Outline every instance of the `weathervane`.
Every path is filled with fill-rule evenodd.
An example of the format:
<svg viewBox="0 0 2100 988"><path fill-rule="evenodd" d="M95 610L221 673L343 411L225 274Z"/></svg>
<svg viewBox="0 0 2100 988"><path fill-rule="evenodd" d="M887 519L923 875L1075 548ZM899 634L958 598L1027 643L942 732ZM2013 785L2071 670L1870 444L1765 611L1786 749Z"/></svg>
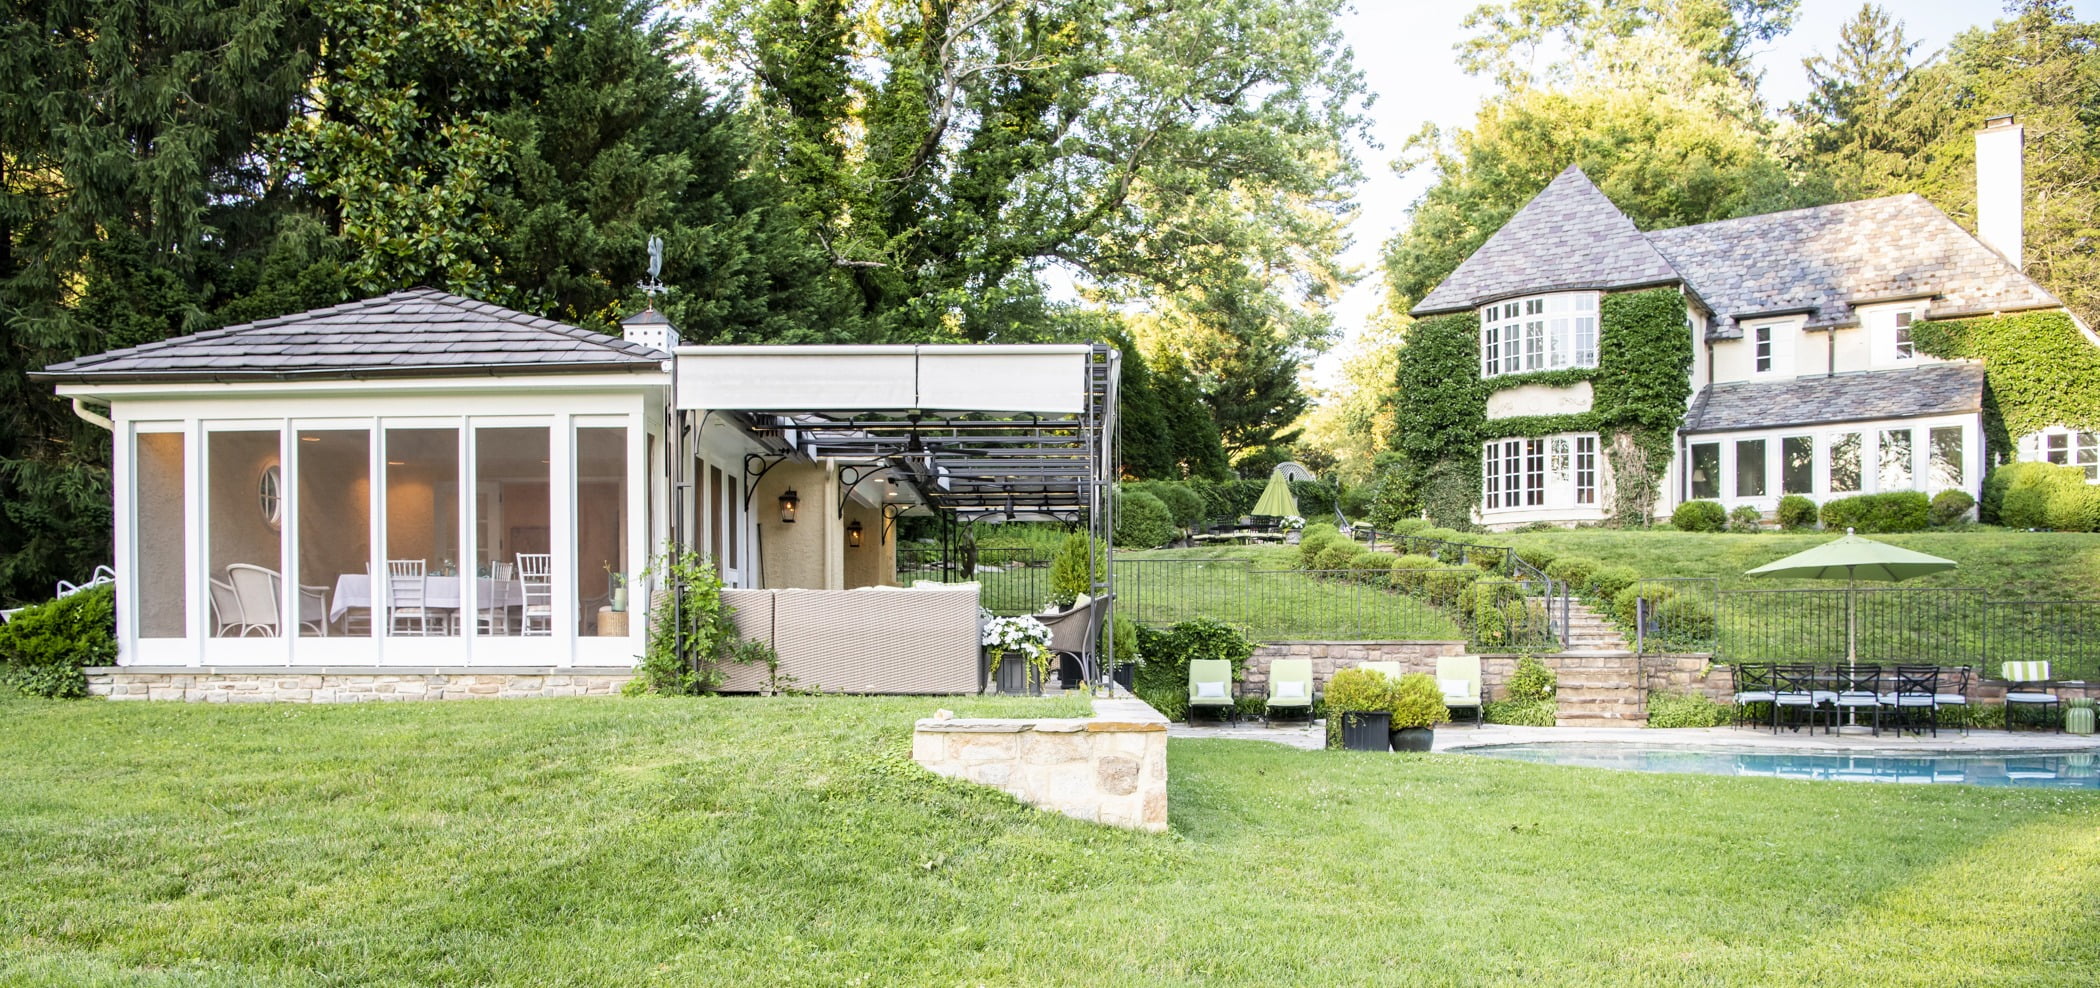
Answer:
<svg viewBox="0 0 2100 988"><path fill-rule="evenodd" d="M641 290L652 298L666 290L660 279L663 261L664 244L661 236L652 236L646 245L649 257L648 272L649 280L640 284Z"/></svg>

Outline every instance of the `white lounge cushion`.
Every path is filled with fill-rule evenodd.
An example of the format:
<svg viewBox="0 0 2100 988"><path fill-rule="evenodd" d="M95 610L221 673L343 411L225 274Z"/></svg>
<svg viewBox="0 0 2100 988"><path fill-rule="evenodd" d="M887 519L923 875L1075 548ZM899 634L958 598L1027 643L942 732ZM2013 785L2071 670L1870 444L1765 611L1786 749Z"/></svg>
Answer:
<svg viewBox="0 0 2100 988"><path fill-rule="evenodd" d="M1459 698L1464 699L1470 697L1469 682L1463 679L1447 679L1439 681L1439 685L1446 698Z"/></svg>
<svg viewBox="0 0 2100 988"><path fill-rule="evenodd" d="M1965 705L1968 703L1966 696L1959 694L1935 694L1935 702L1940 705Z"/></svg>
<svg viewBox="0 0 2100 988"><path fill-rule="evenodd" d="M1290 681L1277 683L1274 694L1277 699L1305 699L1305 691L1303 682Z"/></svg>
<svg viewBox="0 0 2100 988"><path fill-rule="evenodd" d="M1211 699L1222 698L1226 696L1225 684L1217 682L1201 682L1196 684L1196 697L1204 699Z"/></svg>
<svg viewBox="0 0 2100 988"><path fill-rule="evenodd" d="M2059 698L2052 693L2040 692L2015 691L2005 694L2005 701L2013 703L2059 703Z"/></svg>
<svg viewBox="0 0 2100 988"><path fill-rule="evenodd" d="M1768 691L1747 691L1736 693L1733 700L1738 704L1762 702L1772 702L1775 698L1775 692Z"/></svg>

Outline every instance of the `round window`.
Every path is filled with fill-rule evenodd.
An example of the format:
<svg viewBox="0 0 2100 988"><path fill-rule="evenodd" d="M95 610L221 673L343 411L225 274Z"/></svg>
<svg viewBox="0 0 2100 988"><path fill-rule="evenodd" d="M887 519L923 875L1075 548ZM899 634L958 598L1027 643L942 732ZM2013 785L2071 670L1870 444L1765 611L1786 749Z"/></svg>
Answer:
<svg viewBox="0 0 2100 988"><path fill-rule="evenodd" d="M261 512L266 523L274 530L280 526L282 501L281 496L281 473L280 466L274 464L265 468L260 477L258 485L258 501Z"/></svg>

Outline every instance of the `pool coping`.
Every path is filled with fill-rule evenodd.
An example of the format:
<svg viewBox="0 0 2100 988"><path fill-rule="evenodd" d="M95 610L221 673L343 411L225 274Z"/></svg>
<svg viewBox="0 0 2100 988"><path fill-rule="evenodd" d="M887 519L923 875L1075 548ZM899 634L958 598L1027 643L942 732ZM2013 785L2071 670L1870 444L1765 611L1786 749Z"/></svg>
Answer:
<svg viewBox="0 0 2100 988"><path fill-rule="evenodd" d="M2100 736L1977 730L1966 736L1946 730L1939 736L1894 736L1885 731L1879 739L1863 728L1856 734L1828 735L1786 732L1776 736L1761 728L1542 728L1488 725L1478 728L1441 728L1436 731L1433 752L1457 752L1476 748L1543 743L1599 743L1649 747L1677 747L1739 751L1851 754L1927 755L1932 754L2040 754L2100 750Z"/></svg>

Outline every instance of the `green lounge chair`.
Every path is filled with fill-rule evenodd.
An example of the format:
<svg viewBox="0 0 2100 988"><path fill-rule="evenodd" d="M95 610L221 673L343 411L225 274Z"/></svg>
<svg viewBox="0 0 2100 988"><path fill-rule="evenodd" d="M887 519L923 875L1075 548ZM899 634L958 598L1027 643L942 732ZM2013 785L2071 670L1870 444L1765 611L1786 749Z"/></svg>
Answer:
<svg viewBox="0 0 2100 988"><path fill-rule="evenodd" d="M1312 719L1314 689L1311 659L1277 659L1270 664L1265 719L1271 718L1280 711L1299 711L1309 723Z"/></svg>
<svg viewBox="0 0 2100 988"><path fill-rule="evenodd" d="M1437 663L1437 677L1440 690L1443 694L1445 705L1453 711L1471 708L1477 727L1484 723L1482 677L1479 657L1475 655L1439 656Z"/></svg>
<svg viewBox="0 0 2100 988"><path fill-rule="evenodd" d="M1394 661L1367 661L1358 663L1358 668L1378 672L1390 680L1396 681L1402 676L1401 663Z"/></svg>
<svg viewBox="0 0 2100 988"><path fill-rule="evenodd" d="M1189 719L1192 723L1197 710L1216 710L1229 722L1237 722L1237 706L1233 688L1231 663L1226 660L1192 660L1189 664Z"/></svg>

